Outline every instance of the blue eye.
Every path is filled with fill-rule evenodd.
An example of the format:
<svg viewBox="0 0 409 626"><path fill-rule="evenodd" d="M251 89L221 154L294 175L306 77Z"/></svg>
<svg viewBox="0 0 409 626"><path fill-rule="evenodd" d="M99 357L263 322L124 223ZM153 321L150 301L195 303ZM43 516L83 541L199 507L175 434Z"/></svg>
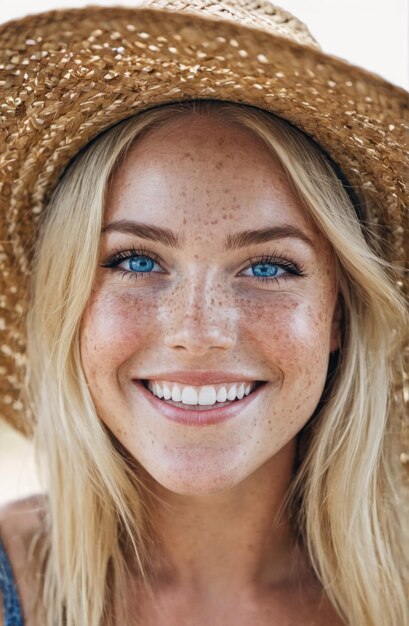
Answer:
<svg viewBox="0 0 409 626"><path fill-rule="evenodd" d="M278 282L280 278L286 280L293 277L305 275L301 267L290 260L268 255L260 258L250 259L251 264L240 274L248 277L252 277L260 281L268 283L273 281Z"/></svg>
<svg viewBox="0 0 409 626"><path fill-rule="evenodd" d="M117 251L102 264L101 267L111 268L116 271L121 272L122 276L137 279L151 273L163 273L160 258L142 248L138 249L133 248L128 250ZM286 280L293 277L305 275L303 268L297 264L289 260L274 256L264 256L262 257L249 259L250 264L246 269L241 272L241 276L251 277L259 281L270 283L274 281L278 283L280 279ZM161 269L155 269L156 266Z"/></svg>
<svg viewBox="0 0 409 626"><path fill-rule="evenodd" d="M253 272L253 276L263 278L271 278L280 276L286 273L288 271L274 263L257 263L252 265L249 269Z"/></svg>
<svg viewBox="0 0 409 626"><path fill-rule="evenodd" d="M131 257L127 260L129 263L129 267L131 271L150 272L153 268L155 264L155 261L149 257L145 257Z"/></svg>
<svg viewBox="0 0 409 626"><path fill-rule="evenodd" d="M131 248L133 249L120 251L118 249L115 254L108 258L105 262L101 264L101 267L111 268L119 272L124 276L135 278L141 277L145 274L156 273L162 273L161 269L154 269L156 265L160 268L159 259L151 253L148 254L143 248L139 249Z"/></svg>

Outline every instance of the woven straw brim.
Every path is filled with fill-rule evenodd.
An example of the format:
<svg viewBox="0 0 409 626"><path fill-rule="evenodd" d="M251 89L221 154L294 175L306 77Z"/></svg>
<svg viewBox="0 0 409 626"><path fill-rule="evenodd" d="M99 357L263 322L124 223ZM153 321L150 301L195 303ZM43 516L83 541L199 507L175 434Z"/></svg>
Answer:
<svg viewBox="0 0 409 626"><path fill-rule="evenodd" d="M403 266L408 230L405 189L405 115L408 110L408 93L377 76L324 53L318 49L256 28L205 16L187 15L146 8L137 9L89 7L81 10L54 11L25 18L0 26L0 81L3 94L1 107L0 252L0 330L2 334L0 358L0 414L22 431L29 431L25 409L19 397L25 366L25 322L29 273L39 216L67 163L88 142L110 126L142 110L167 102L197 98L217 99L249 104L277 114L306 132L325 149L353 185L362 204L369 201L373 207L372 220L378 223L378 234L385 240L385 256Z"/></svg>

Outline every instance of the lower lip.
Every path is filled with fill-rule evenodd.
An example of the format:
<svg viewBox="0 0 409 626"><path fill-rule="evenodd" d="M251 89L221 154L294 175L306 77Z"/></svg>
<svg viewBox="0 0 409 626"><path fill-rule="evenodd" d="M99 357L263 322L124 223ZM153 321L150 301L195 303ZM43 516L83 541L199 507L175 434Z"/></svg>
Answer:
<svg viewBox="0 0 409 626"><path fill-rule="evenodd" d="M134 380L135 384L149 402L168 419L174 422L189 426L204 426L218 424L233 418L240 414L240 412L247 408L260 394L266 383L262 383L255 391L246 396L241 400L234 401L220 408L210 408L206 410L197 411L189 409L182 409L173 405L169 404L153 395L144 385L141 381Z"/></svg>

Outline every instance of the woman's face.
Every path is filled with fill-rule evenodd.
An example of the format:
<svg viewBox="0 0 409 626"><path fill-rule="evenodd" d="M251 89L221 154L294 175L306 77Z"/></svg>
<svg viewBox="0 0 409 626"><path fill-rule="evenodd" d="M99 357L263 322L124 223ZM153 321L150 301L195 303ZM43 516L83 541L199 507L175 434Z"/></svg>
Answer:
<svg viewBox="0 0 409 626"><path fill-rule="evenodd" d="M181 494L207 494L235 486L288 445L312 415L323 391L330 352L338 347L338 331L334 313L337 297L334 257L328 242L311 224L279 165L251 132L208 119L191 116L146 135L130 152L112 180L104 221L99 264L92 293L81 325L81 354L84 370L99 417L131 454L161 486ZM244 399L227 402L235 414L212 422L211 412L223 402L193 411L195 407L155 398L140 380L176 382L185 399L191 395L186 386L211 387L201 394L207 404L216 392L223 401L223 381L227 393L233 382L265 381ZM192 423L174 421L173 406L180 406L176 414L190 416ZM163 237L152 239L153 229L159 229Z"/></svg>

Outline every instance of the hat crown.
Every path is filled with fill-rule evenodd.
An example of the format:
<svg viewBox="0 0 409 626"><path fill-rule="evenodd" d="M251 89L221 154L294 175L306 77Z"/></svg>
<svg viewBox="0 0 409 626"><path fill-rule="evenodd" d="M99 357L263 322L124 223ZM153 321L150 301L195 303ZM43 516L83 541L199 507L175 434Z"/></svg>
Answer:
<svg viewBox="0 0 409 626"><path fill-rule="evenodd" d="M214 17L240 23L250 27L258 28L287 38L298 43L320 49L318 42L314 39L306 25L300 20L287 11L274 5L268 0L223 0L219 1L211 0L139 0L137 6L185 13L192 13L202 16Z"/></svg>

